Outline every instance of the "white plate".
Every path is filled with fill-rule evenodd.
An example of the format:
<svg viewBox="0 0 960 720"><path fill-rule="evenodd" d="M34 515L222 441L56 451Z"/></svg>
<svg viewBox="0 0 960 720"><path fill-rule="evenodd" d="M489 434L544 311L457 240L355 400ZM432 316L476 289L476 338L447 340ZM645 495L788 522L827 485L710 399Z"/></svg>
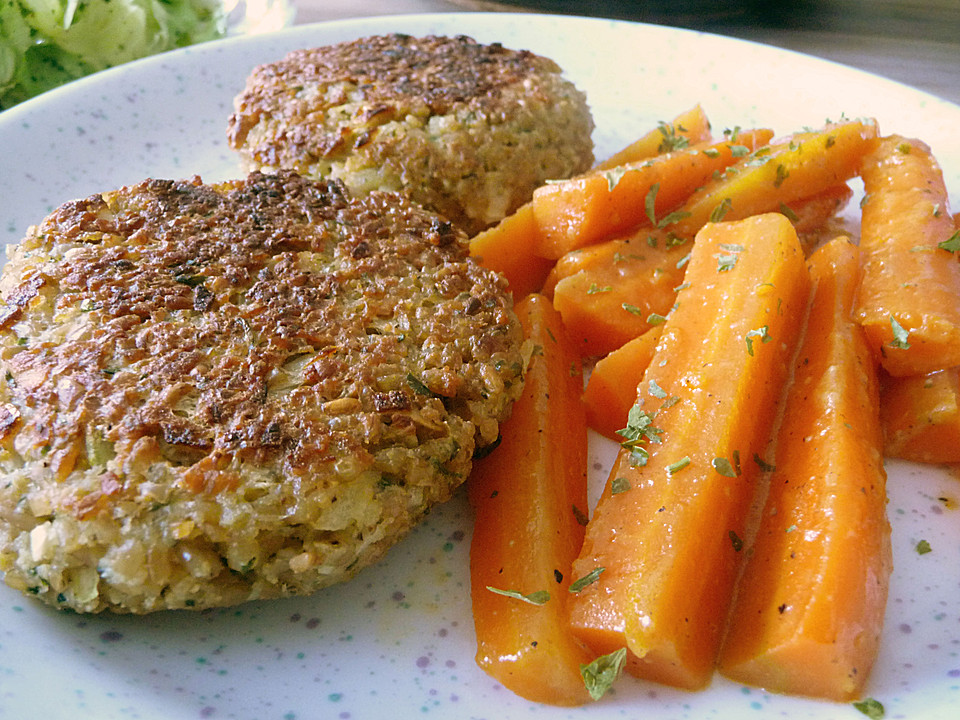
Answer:
<svg viewBox="0 0 960 720"><path fill-rule="evenodd" d="M624 678L602 702L576 711L536 706L512 695L476 668L467 571L472 518L462 495L436 512L381 563L348 584L308 597L198 613L165 613L144 617L82 616L54 611L0 585L0 718L115 718L178 720L185 718L306 720L316 718L716 718L864 718L852 706L776 696L717 678L706 692L688 693ZM223 179L239 174L224 135L232 100L254 64L279 58L285 51L384 31L462 33L551 55L588 94L596 117L598 156L609 153L662 120L701 102L716 127L767 125L782 133L844 115L877 117L883 130L922 137L940 158L955 198L960 192L960 109L928 95L850 69L768 47L668 28L566 17L460 14L387 18L298 27L272 35L227 40L151 58L77 82L0 115L0 241L17 242L26 228L65 201L152 177ZM953 718L960 703L960 513L956 509L960 483L944 470L889 463L895 569L881 654L867 692L885 704L888 718ZM928 540L934 552L919 557L913 548L919 539ZM605 475L595 447L595 480Z"/></svg>

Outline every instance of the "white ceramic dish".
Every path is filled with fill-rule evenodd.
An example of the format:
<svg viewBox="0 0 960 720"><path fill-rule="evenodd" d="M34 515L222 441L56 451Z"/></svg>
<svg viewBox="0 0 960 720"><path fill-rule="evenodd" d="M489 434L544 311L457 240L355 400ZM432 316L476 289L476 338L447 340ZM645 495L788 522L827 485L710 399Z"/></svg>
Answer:
<svg viewBox="0 0 960 720"><path fill-rule="evenodd" d="M436 512L381 563L348 584L308 597L198 613L167 613L144 617L82 616L56 612L0 585L0 717L16 720L74 718L168 720L212 718L299 720L318 718L717 718L864 718L853 706L776 696L717 678L708 691L690 694L625 678L598 704L574 710L532 705L499 686L475 666L467 568L471 514L462 495ZM0 115L0 241L17 242L28 226L65 201L147 178L199 175L210 181L239 174L223 136L231 102L254 64L279 58L285 51L385 31L459 33L541 52L558 60L570 78L587 91L596 117L598 156L609 153L655 124L701 102L717 128L764 125L783 133L843 115L877 117L883 130L925 138L943 163L954 198L960 197L960 107L864 73L777 49L668 28L566 17L456 14L386 18L293 28L276 34L227 40L152 58L79 81ZM895 569L881 654L867 691L887 707L886 718L955 718L960 696L960 481L943 469L888 463ZM603 479L606 448L594 443L595 481ZM934 551L920 557L914 547L925 538Z"/></svg>

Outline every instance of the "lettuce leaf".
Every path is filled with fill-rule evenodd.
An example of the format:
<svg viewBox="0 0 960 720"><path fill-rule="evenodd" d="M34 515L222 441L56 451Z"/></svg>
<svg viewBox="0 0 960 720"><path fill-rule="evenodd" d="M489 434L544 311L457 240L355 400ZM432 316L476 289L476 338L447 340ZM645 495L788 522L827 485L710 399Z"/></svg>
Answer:
<svg viewBox="0 0 960 720"><path fill-rule="evenodd" d="M226 33L226 13L221 0L0 0L0 109L6 108L76 78L123 63L167 50L221 37Z"/></svg>

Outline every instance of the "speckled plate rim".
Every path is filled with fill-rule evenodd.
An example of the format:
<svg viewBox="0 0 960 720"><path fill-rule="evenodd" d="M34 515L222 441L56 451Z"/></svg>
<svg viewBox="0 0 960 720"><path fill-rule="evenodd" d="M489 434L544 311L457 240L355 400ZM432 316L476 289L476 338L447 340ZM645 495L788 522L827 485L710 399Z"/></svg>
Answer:
<svg viewBox="0 0 960 720"><path fill-rule="evenodd" d="M393 550L384 561L350 583L309 597L196 613L168 613L145 617L77 616L43 608L5 587L0 587L0 716L15 718L318 718L632 718L863 718L852 706L781 697L717 679L707 691L692 694L626 679L601 703L573 710L532 705L510 694L475 667L467 572L471 519L462 492ZM842 115L877 117L883 130L922 137L938 155L954 198L960 193L960 108L928 94L840 65L757 44L666 27L559 16L466 13L447 15L407 15L296 27L270 35L235 38L154 57L87 78L0 114L0 239L16 243L26 228L62 202L150 177L186 177L196 173L211 181L239 174L225 141L223 133L233 98L253 64L277 59L286 50L383 32L460 33L548 54L587 92L596 117L598 155L609 153L659 121L701 102L717 128L763 124L783 133ZM887 706L887 717L945 718L960 700L960 519L955 507L960 485L947 470L889 461L890 510L896 564L881 655L867 691ZM592 484L598 487L611 456L610 445L591 439ZM919 557L914 545L925 538L934 551Z"/></svg>

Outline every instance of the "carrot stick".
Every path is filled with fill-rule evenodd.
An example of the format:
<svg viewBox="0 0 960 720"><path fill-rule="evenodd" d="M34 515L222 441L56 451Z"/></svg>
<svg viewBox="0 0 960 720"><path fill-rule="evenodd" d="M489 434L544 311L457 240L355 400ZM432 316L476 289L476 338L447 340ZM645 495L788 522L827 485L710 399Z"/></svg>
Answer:
<svg viewBox="0 0 960 720"><path fill-rule="evenodd" d="M537 255L555 259L574 249L610 238L638 227L654 225L669 220L670 213L716 172L720 172L742 157L770 140L773 132L763 129L741 132L735 142L728 140L711 144L703 144L669 153L647 161L629 164L604 173L592 174L540 187L534 193L533 201L534 213L540 231Z"/></svg>
<svg viewBox="0 0 960 720"><path fill-rule="evenodd" d="M740 560L739 547L759 470L752 457L763 452L809 295L809 276L795 231L783 215L769 214L734 223L709 224L696 238L687 272L688 287L678 292L678 304L665 323L658 349L646 372L626 431L628 446L621 450L587 529L584 546L573 568L578 577L602 567L598 580L576 595L571 612L571 627L598 654L628 648L627 670L635 675L687 689L703 688L712 674Z"/></svg>
<svg viewBox="0 0 960 720"><path fill-rule="evenodd" d="M883 139L865 161L862 173L865 193L861 223L861 246L864 252L864 273L857 313L871 344L886 371L894 376L917 375L960 365L960 265L957 261L959 239L948 206L948 199L942 173L928 147L919 141L893 136Z"/></svg>
<svg viewBox="0 0 960 720"><path fill-rule="evenodd" d="M539 291L553 265L553 261L536 256L531 250L537 245L538 228L534 219L532 205L527 203L505 218L497 225L474 236L470 241L470 253L485 267L500 272L506 277L510 289L517 299L530 293Z"/></svg>
<svg viewBox="0 0 960 720"><path fill-rule="evenodd" d="M883 374L881 382L880 418L884 436L884 451L887 456L925 463L960 463L960 369L952 368L923 375L894 378Z"/></svg>
<svg viewBox="0 0 960 720"><path fill-rule="evenodd" d="M587 447L586 428L580 396L583 385L579 357L565 338L560 318L543 296L530 295L515 306L526 334L538 346L526 375L524 393L514 405L511 417L502 427L502 443L491 455L477 462L468 482L468 493L476 515L471 551L471 581L478 664L507 688L529 700L561 705L578 705L590 699L580 674L580 666L594 659L571 635L566 621L572 561L580 548L584 530L580 520L587 508ZM529 595L546 592L550 598L538 606L518 597L505 596L495 591Z"/></svg>
<svg viewBox="0 0 960 720"><path fill-rule="evenodd" d="M685 261L692 243L674 245L672 236L664 230L646 229L627 237L584 248L564 256L550 276L556 278L577 267L577 271L559 280L553 290L553 306L560 312L568 332L584 357L604 355L644 333L670 311L676 299L676 289L684 281Z"/></svg>
<svg viewBox="0 0 960 720"><path fill-rule="evenodd" d="M814 286L809 321L797 358L776 447L775 464L756 539L739 585L719 663L720 672L734 680L778 692L845 701L860 696L877 654L892 564L878 408L877 368L862 331L851 317L860 274L858 249L845 238L837 238L816 251L809 259Z"/></svg>
<svg viewBox="0 0 960 720"><path fill-rule="evenodd" d="M594 170L601 171L610 170L618 166L639 161L692 144L702 143L710 140L710 122L699 104L675 118L671 123L660 123L657 128L649 132L605 161L595 166Z"/></svg>
<svg viewBox="0 0 960 720"><path fill-rule="evenodd" d="M795 134L787 141L762 149L746 163L740 163L722 176L707 183L687 200L679 210L684 216L671 228L681 237L691 236L710 220L736 220L757 214L782 210L781 206L818 194L843 183L857 174L862 158L871 147L878 130L873 122L853 121L829 126L820 131Z"/></svg>
<svg viewBox="0 0 960 720"><path fill-rule="evenodd" d="M583 395L583 399L588 427L617 442L623 439L616 433L627 425L629 411L637 399L637 391L646 369L651 361L663 329L661 325L655 325L646 332L613 351L598 361L591 372Z"/></svg>

